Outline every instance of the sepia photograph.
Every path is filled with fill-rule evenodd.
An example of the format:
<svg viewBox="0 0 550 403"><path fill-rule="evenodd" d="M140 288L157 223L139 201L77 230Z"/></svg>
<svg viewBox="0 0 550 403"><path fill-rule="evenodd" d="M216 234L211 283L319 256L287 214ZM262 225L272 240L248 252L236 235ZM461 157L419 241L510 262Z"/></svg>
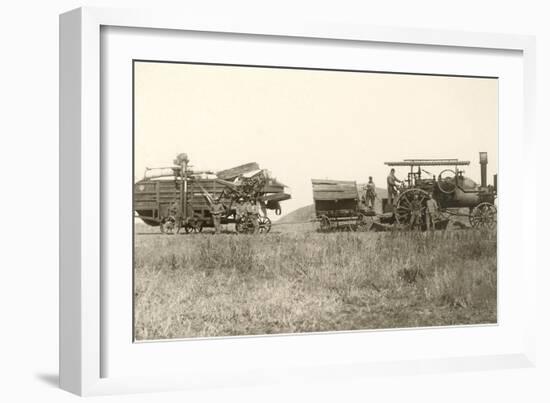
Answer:
<svg viewBox="0 0 550 403"><path fill-rule="evenodd" d="M133 331L135 341L238 336L252 336L497 324L498 96L498 77L457 76L274 66L233 65L167 61L133 60Z"/></svg>

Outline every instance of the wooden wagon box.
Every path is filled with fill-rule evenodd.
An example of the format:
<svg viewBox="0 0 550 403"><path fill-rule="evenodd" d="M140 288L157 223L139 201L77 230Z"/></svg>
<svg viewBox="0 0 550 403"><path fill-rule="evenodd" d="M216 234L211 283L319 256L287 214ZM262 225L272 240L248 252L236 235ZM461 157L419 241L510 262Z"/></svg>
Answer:
<svg viewBox="0 0 550 403"><path fill-rule="evenodd" d="M144 179L137 182L134 186L134 209L139 217L148 225L159 225L162 218L170 215L170 210L175 203L179 203L183 182L179 179ZM208 226L210 219L210 204L208 197L215 199L222 197L223 192L227 195L238 190L239 186L232 182L218 178L208 179L193 178L187 181L187 217L198 216L206 219L204 224ZM279 202L290 199L290 195L284 192L284 185L280 184L275 181L270 181L264 187L260 201L265 201L267 209L276 209Z"/></svg>
<svg viewBox="0 0 550 403"><path fill-rule="evenodd" d="M330 218L334 218L356 216L358 211L359 194L358 193L356 181L320 180L313 179L312 183L314 204L317 217L325 216Z"/></svg>

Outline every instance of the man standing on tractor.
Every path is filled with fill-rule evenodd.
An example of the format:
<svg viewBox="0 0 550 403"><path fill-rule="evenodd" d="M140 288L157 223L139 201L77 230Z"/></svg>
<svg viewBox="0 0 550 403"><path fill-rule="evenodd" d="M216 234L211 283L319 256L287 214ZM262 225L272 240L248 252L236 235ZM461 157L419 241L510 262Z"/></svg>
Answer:
<svg viewBox="0 0 550 403"><path fill-rule="evenodd" d="M366 202L367 207L369 210L373 210L376 197L377 197L375 184L374 184L372 176L369 176L369 180L366 186L365 202Z"/></svg>
<svg viewBox="0 0 550 403"><path fill-rule="evenodd" d="M393 206L397 197L398 193L397 187L397 183L402 183L402 181L398 179L395 175L395 169L391 167L390 173L387 178L388 202Z"/></svg>
<svg viewBox="0 0 550 403"><path fill-rule="evenodd" d="M215 230L215 234L217 234L221 233L221 218L222 214L226 211L220 200L213 200L210 210Z"/></svg>

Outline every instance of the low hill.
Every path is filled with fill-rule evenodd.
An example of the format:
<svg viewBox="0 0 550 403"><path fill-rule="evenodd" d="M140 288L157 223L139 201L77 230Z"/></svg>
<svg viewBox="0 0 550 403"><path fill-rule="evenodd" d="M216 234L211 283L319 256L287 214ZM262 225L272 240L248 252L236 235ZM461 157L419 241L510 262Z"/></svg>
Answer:
<svg viewBox="0 0 550 403"><path fill-rule="evenodd" d="M285 215L275 222L279 224L299 223L306 222L311 220L315 218L315 212L313 204L311 204L297 209Z"/></svg>
<svg viewBox="0 0 550 403"><path fill-rule="evenodd" d="M297 209L285 215L275 222L279 224L300 223L306 222L315 219L315 212L314 205L312 204ZM382 211L381 202L382 198L387 198L387 191L384 189L377 188L377 198L375 201L375 211L380 212ZM364 194L363 188L366 184L358 184L358 187L360 195Z"/></svg>

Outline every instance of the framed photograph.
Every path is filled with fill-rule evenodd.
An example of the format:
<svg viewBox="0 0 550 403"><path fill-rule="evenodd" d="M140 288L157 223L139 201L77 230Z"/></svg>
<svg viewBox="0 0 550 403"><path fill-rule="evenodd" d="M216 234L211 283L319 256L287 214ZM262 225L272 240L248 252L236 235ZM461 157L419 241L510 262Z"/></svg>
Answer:
<svg viewBox="0 0 550 403"><path fill-rule="evenodd" d="M533 168L534 39L526 36L356 26L329 22L220 21L145 11L84 8L60 16L60 113L60 381L62 388L81 395L264 384L299 379L330 380L361 376L534 366L535 265L532 221L525 219L529 201L517 187L534 188L534 180L521 174Z"/></svg>

